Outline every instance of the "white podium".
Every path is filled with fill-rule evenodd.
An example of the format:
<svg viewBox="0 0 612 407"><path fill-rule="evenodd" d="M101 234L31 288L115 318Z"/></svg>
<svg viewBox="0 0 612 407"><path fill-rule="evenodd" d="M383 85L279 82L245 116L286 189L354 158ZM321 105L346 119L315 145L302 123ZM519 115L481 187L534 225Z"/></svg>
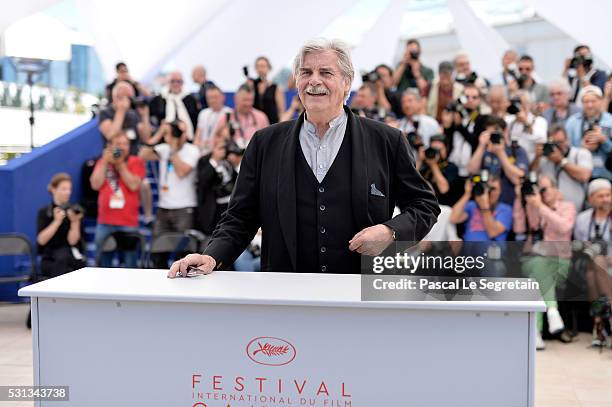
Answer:
<svg viewBox="0 0 612 407"><path fill-rule="evenodd" d="M257 407L314 406L328 407L431 406L511 407L534 406L535 311L544 311L544 302L361 302L360 297L360 275L348 275L219 272L194 278L167 279L166 271L87 268L20 289L19 296L32 296L32 322L35 385L69 386L69 402L38 402L40 406Z"/></svg>

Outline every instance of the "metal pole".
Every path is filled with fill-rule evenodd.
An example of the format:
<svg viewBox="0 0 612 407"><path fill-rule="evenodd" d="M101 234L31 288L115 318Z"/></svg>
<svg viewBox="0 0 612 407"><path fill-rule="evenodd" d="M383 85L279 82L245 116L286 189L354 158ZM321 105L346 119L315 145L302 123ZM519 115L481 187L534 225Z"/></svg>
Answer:
<svg viewBox="0 0 612 407"><path fill-rule="evenodd" d="M30 126L30 130L31 152L34 148L34 126L35 122L34 113L33 90L33 72L28 70L27 75L27 82L30 87L30 115L29 120Z"/></svg>

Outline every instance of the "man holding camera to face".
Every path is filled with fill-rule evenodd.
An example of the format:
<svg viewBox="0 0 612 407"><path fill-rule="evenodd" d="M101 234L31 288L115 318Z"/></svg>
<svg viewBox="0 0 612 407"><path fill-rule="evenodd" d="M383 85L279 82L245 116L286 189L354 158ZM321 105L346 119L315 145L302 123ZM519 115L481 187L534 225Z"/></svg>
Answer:
<svg viewBox="0 0 612 407"><path fill-rule="evenodd" d="M183 232L193 227L194 210L197 205L195 186L195 170L199 157L199 148L187 141L187 126L180 119L170 123L162 123L159 130L162 134L164 142L153 147L143 147L140 154L141 158L150 161L159 161L159 199L157 215L153 231L154 236L169 232Z"/></svg>
<svg viewBox="0 0 612 407"><path fill-rule="evenodd" d="M590 151L593 156L593 178L606 178L612 181L612 173L605 168L605 163L608 154L612 149L612 115L604 110L603 101L603 93L599 87L591 85L582 89L581 96L583 108L583 112L572 115L567 121L565 126L572 145L577 147L580 146Z"/></svg>
<svg viewBox="0 0 612 407"><path fill-rule="evenodd" d="M98 161L90 178L91 188L99 192L98 199L98 216L95 237L96 247L99 252L107 236L116 231L134 232L138 230L138 212L140 201L140 187L145 174L145 166L141 158L129 154L129 139L125 133L119 133L110 140L103 152L102 156ZM125 267L136 267L137 263L136 252L125 252ZM102 255L102 266L110 266L110 259Z"/></svg>
<svg viewBox="0 0 612 407"><path fill-rule="evenodd" d="M512 224L512 209L510 205L499 202L501 186L500 178L494 175L490 176L487 170L478 173L466 181L464 193L457 203L452 208L450 222L454 224L466 223L463 241L479 242L505 241Z"/></svg>
<svg viewBox="0 0 612 407"><path fill-rule="evenodd" d="M561 126L556 126L550 131L550 135L546 144L537 144L535 158L531 164L530 169L548 177L555 181L558 188L566 199L574 203L577 210L581 210L585 199L585 187L591 176L593 167L592 156L589 151L581 147L576 147L571 145L565 128Z"/></svg>
<svg viewBox="0 0 612 407"><path fill-rule="evenodd" d="M468 169L471 174L479 173L483 169L488 171L488 173L499 177L501 182L501 190L500 201L511 206L515 199L514 186L518 184L528 169L529 163L526 152L518 143L515 139L511 140L506 129L506 124L504 120L490 116L486 124L485 129L479 136L479 142L468 165Z"/></svg>
<svg viewBox="0 0 612 407"><path fill-rule="evenodd" d="M140 99L134 97L134 89L130 83L123 81L118 81L112 89L112 101L108 107L100 111L98 118L99 128L106 142L110 140L116 135L122 132L126 134L130 142L130 154L137 155L141 142L147 142L151 135L151 129L149 117L149 109L144 100Z"/></svg>
<svg viewBox="0 0 612 407"><path fill-rule="evenodd" d="M535 158L536 144L542 144L546 141L547 129L548 126L546 121L543 117L535 115L531 112L533 102L530 94L526 91L520 91L515 98L511 99L510 104L507 109L508 116L507 121L509 124L509 135L512 140L518 140L518 144L526 151L530 163Z"/></svg>
<svg viewBox="0 0 612 407"><path fill-rule="evenodd" d="M574 50L573 56L565 60L564 70L562 76L567 77L569 83L571 87L571 102L580 103L580 90L588 86L593 85L598 87L603 91L606 80L606 72L595 68L592 54L590 48L586 45L579 45Z"/></svg>
<svg viewBox="0 0 612 407"><path fill-rule="evenodd" d="M431 184L438 200L441 205L445 205L452 206L459 198L457 191L458 169L456 165L448 161L447 156L447 150L444 135L438 134L430 137L430 143L428 148L422 147L419 148L416 166L423 178Z"/></svg>
<svg viewBox="0 0 612 407"><path fill-rule="evenodd" d="M400 92L410 88L416 88L421 96L427 96L434 74L432 69L422 64L419 58L421 53L420 43L415 39L408 39L402 59L393 75L394 82Z"/></svg>

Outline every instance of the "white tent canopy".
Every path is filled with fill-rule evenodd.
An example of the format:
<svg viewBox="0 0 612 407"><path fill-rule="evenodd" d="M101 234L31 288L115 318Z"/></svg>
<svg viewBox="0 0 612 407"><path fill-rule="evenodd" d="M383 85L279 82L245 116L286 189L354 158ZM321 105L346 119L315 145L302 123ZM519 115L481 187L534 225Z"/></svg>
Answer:
<svg viewBox="0 0 612 407"><path fill-rule="evenodd" d="M225 89L230 90L243 80L240 66L252 64L256 56L263 55L269 57L277 71L288 63L306 39L318 36L336 19L359 4L361 0L313 0L306 2L279 0L180 0L151 2L142 0L74 0L81 18L90 34L107 78L113 78L115 62L124 61L129 65L132 77L148 82L164 67L172 67L188 75L195 64L205 64L212 79ZM548 0L522 0L534 7L536 11L578 41L590 44L595 54L612 66L612 48L605 43L612 35L612 26L607 20L612 13L612 2L586 0L579 8L571 3ZM499 66L500 55L508 46L495 30L482 22L472 10L467 0L448 0L451 11L456 20L454 25L462 48L471 57L473 68L484 74ZM359 43L354 44L355 68L371 69L381 61L390 65L400 36L401 16L412 0L390 0L385 10ZM9 24L58 2L58 0L30 0L22 4L17 2L4 10L0 19L0 33ZM39 37L48 34L41 31L32 34Z"/></svg>

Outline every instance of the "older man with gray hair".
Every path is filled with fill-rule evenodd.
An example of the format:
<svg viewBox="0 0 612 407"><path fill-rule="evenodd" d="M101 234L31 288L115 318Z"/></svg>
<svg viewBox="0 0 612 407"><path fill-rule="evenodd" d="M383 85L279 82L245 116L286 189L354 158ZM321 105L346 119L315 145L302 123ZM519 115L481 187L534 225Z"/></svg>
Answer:
<svg viewBox="0 0 612 407"><path fill-rule="evenodd" d="M565 125L565 123L570 116L581 111L581 108L570 102L570 93L571 89L569 84L566 79L558 78L549 83L548 87L550 102L551 106L543 112L542 116L545 118L548 123L549 128L558 125Z"/></svg>
<svg viewBox="0 0 612 407"><path fill-rule="evenodd" d="M435 196L416 170L406 139L401 132L382 123L356 116L344 105L350 91L354 74L348 48L341 41L320 39L307 42L295 58L293 70L296 79L299 97L306 110L298 119L273 125L256 133L247 148L229 206L203 254L190 254L172 265L167 277L186 276L190 266L199 268L197 272L207 274L214 270L230 268L261 226L262 232L261 271L290 272L360 273L360 255L378 255L395 240L416 241L424 237L436 221L439 209ZM393 208L397 205L402 213L392 218Z"/></svg>

